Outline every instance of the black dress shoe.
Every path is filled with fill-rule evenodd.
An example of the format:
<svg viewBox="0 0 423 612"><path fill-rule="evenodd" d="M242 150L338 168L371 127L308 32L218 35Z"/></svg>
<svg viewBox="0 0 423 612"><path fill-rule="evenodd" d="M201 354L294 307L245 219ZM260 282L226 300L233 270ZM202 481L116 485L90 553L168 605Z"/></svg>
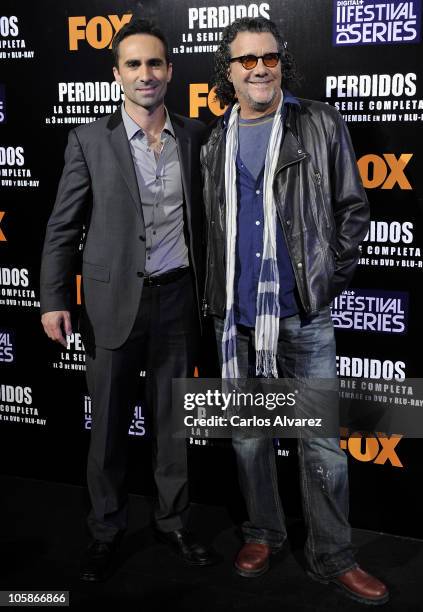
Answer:
<svg viewBox="0 0 423 612"><path fill-rule="evenodd" d="M81 562L80 575L80 580L91 582L99 582L107 579L113 571L113 562L115 558L116 542L105 542L94 540L88 547L84 554Z"/></svg>
<svg viewBox="0 0 423 612"><path fill-rule="evenodd" d="M171 547L174 552L186 562L189 566L209 566L218 563L220 559L218 555L210 548L196 541L195 537L187 529L174 530L169 532L165 532L155 529L156 538L161 542L166 544Z"/></svg>

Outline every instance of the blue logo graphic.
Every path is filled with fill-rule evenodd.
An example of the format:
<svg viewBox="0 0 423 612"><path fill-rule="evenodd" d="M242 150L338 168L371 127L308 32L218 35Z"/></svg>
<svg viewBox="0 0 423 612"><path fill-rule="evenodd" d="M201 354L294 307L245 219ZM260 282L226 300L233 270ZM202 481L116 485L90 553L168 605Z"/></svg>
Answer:
<svg viewBox="0 0 423 612"><path fill-rule="evenodd" d="M15 362L15 341L14 334L10 330L6 330L0 329L0 362L8 364Z"/></svg>
<svg viewBox="0 0 423 612"><path fill-rule="evenodd" d="M374 0L334 0L333 7L333 46L339 46L381 44L416 43L420 42L421 32L421 0L411 0L405 1L395 0L378 2Z"/></svg>
<svg viewBox="0 0 423 612"><path fill-rule="evenodd" d="M380 290L358 289L350 289L335 298L331 306L331 313L334 327L339 329L346 330L398 334L407 334L409 299L409 293Z"/></svg>
<svg viewBox="0 0 423 612"><path fill-rule="evenodd" d="M6 99L5 88L4 84L0 84L0 124L2 124L6 123Z"/></svg>
<svg viewBox="0 0 423 612"><path fill-rule="evenodd" d="M142 413L142 408L139 404L134 407L134 415L128 431L128 434L132 436L137 436L139 437L146 436L145 419ZM91 399L89 396L84 396L84 429L89 430L91 429L92 420L92 416Z"/></svg>

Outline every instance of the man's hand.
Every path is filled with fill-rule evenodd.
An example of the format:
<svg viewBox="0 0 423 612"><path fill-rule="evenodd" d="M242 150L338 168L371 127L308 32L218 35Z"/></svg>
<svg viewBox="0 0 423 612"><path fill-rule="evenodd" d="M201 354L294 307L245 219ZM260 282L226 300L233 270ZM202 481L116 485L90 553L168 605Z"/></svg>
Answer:
<svg viewBox="0 0 423 612"><path fill-rule="evenodd" d="M66 348L67 347L67 343L62 331L63 329L66 335L72 335L72 330L70 312L68 311L53 311L42 314L41 321L45 332L49 338L61 344Z"/></svg>

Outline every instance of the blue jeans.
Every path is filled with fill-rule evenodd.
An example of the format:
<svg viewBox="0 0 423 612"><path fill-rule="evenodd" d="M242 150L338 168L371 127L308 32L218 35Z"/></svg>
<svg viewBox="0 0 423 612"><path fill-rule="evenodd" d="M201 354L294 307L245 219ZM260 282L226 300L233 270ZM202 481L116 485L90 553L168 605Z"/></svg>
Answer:
<svg viewBox="0 0 423 612"><path fill-rule="evenodd" d="M303 509L308 531L305 552L311 573L324 578L330 578L341 574L356 566L351 539L351 530L348 521L348 500L349 494L347 460L345 453L340 449L338 438L298 438L298 451ZM285 519L279 496L275 455L272 438L266 437L250 437L235 432L232 441L237 460L240 485L247 507L249 521L243 524L243 533L246 542L266 543L274 550L280 549L286 537ZM334 331L329 308L325 307L317 315L307 319L298 315L280 319L277 359L280 375L286 378L334 379L337 375ZM241 378L253 377L255 373L254 329L238 326L237 333L237 359ZM215 328L220 358L221 354L221 341L224 323L223 319L214 318Z"/></svg>

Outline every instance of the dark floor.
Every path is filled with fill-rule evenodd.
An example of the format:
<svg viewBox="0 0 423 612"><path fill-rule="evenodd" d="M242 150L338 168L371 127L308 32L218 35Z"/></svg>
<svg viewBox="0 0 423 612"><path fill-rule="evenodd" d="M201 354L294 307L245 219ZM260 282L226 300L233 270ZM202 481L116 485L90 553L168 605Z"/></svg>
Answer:
<svg viewBox="0 0 423 612"><path fill-rule="evenodd" d="M66 590L70 592L70 606L76 609L97 609L101 606L115 610L215 612L237 610L245 612L348 611L368 609L345 598L330 587L313 582L305 575L301 543L303 532L301 525L295 521L290 524L290 542L274 560L271 570L263 577L248 580L237 576L232 569L232 559L239 545L237 533L225 508L195 505L192 511L192 527L214 546L223 557L222 564L209 568L188 568L164 546L155 542L150 527L151 499L131 495L130 508L130 527L120 549L118 570L108 582L100 584L85 584L78 581L78 567L80 555L87 542L84 517L87 505L86 490L79 487L33 480L1 476L0 481L2 503L0 513L0 590ZM354 543L359 548L358 559L361 565L385 581L391 589L391 601L380 609L388 611L423 611L422 581L423 577L423 542L354 529Z"/></svg>

